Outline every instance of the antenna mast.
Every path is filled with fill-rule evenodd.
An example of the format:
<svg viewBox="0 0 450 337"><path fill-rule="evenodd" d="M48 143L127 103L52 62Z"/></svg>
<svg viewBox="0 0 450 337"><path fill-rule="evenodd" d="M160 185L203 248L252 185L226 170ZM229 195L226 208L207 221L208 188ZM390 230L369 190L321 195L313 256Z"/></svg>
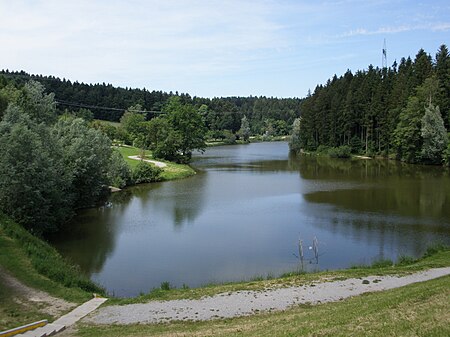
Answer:
<svg viewBox="0 0 450 337"><path fill-rule="evenodd" d="M383 47L382 52L382 68L387 68L387 54L386 39L384 39Z"/></svg>

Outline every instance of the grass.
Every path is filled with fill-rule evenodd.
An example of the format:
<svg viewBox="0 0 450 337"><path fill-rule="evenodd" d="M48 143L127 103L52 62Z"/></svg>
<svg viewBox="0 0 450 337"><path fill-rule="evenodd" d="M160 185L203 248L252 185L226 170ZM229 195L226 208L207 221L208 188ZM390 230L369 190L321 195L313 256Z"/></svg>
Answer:
<svg viewBox="0 0 450 337"><path fill-rule="evenodd" d="M6 285L0 282L0 331L6 330L12 328L40 320L45 319L50 320L54 318L50 315L41 313L36 306L30 306L19 303L15 300L11 293L10 287L9 289Z"/></svg>
<svg viewBox="0 0 450 337"><path fill-rule="evenodd" d="M132 298L112 298L105 305L122 305L136 303L144 303L150 300L198 299L204 296L212 296L221 293L233 292L247 290L261 291L260 290L284 287L305 285L317 281L325 281L342 280L350 278L363 278L372 275L404 275L427 269L448 266L450 265L450 248L442 246L439 250L432 249L434 253L419 260L412 260L415 262L393 264L389 260L381 262L375 261L371 266L361 266L343 270L327 271L311 273L297 272L287 273L278 278L274 278L270 276L265 279L262 277L258 277L249 282L245 282L218 284L213 284L198 288L184 288L177 289L173 288L167 289L157 288L148 293Z"/></svg>
<svg viewBox="0 0 450 337"><path fill-rule="evenodd" d="M299 305L282 312L263 313L245 317L198 322L177 322L160 324L118 325L98 326L86 324L79 325L77 334L84 337L99 336L269 336L450 336L450 275L433 280L382 292L370 293L336 302L319 305ZM371 267L327 273L296 276L303 284L314 278L333 278L363 277L368 275L403 274L434 267L450 265L450 251L447 249L405 266ZM246 283L248 288L264 288L268 281ZM167 294L183 291L179 290L160 291L166 300L173 296ZM221 292L226 288L230 289L230 285L218 286ZM203 288L203 295L208 295L208 288ZM196 290L185 290L185 294Z"/></svg>
<svg viewBox="0 0 450 337"><path fill-rule="evenodd" d="M45 291L51 295L71 302L80 303L92 298L92 292L103 293L102 289L80 273L78 269L66 262L56 250L43 241L35 237L5 216L0 213L0 266L27 286ZM6 285L0 282L0 330L10 328L39 319L51 319L50 315L41 315L36 306L18 302L14 299L14 295Z"/></svg>
<svg viewBox="0 0 450 337"><path fill-rule="evenodd" d="M190 176L195 175L195 171L188 165L180 164L162 160L158 160L163 162L167 164L167 166L163 168L163 172L161 175L163 181L185 178ZM133 147L124 147L122 146L117 148L120 153L121 153L125 160L132 169L136 167L139 162L140 161L128 158L130 156L141 155L141 150L137 148ZM145 150L145 158L155 160L151 152L151 151Z"/></svg>

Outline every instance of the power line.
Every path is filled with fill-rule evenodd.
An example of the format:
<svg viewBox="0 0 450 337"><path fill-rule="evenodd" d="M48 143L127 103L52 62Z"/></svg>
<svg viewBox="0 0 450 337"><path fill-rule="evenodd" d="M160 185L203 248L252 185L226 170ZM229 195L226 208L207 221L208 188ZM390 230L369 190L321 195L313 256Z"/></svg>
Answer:
<svg viewBox="0 0 450 337"><path fill-rule="evenodd" d="M149 110L151 111L143 110L133 110L116 108L100 106L91 105L80 103L66 101L60 100L55 100L55 103L59 105L69 106L82 108L91 109L98 109L112 111L118 111L123 112L128 111L138 113L146 113L159 114L163 114L166 112L160 111L155 111Z"/></svg>

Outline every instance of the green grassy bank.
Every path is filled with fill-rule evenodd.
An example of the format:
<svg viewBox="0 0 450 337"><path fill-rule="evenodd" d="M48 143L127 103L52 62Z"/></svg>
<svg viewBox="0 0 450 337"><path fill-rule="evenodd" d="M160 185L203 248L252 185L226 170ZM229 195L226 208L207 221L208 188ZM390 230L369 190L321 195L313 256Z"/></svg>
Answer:
<svg viewBox="0 0 450 337"><path fill-rule="evenodd" d="M83 324L78 326L77 335L86 337L103 336L258 336L413 336L450 336L450 276L433 280L387 291L362 295L337 302L313 306L307 305L300 305L286 311L260 314L246 317L199 322L183 322L147 325L122 325L96 326Z"/></svg>
<svg viewBox="0 0 450 337"><path fill-rule="evenodd" d="M26 286L44 291L53 296L70 302L81 303L92 298L92 292L101 294L105 291L81 274L77 268L65 261L57 251L47 243L32 235L5 216L0 213L0 266L4 271L18 279ZM43 315L39 311L37 305L31 305L24 299L17 301L16 296L20 299L20 294L16 294L0 275L0 331L37 320L46 319L53 319L52 315Z"/></svg>
<svg viewBox="0 0 450 337"><path fill-rule="evenodd" d="M146 149L145 154L145 159L157 160L163 162L167 164L167 166L163 168L163 171L161 175L163 181L185 178L190 176L195 175L195 170L188 165L178 164L168 161L161 160L153 158L152 152ZM127 158L130 156L134 156L141 155L141 150L137 148L128 146L121 146L116 148L122 155L125 160L132 169L136 167L139 162L138 160Z"/></svg>
<svg viewBox="0 0 450 337"><path fill-rule="evenodd" d="M244 317L198 322L182 322L151 324L97 326L81 323L77 328L77 335L86 337L95 336L450 336L450 275L441 278L387 291L370 293L337 302L319 305L299 305L282 312L265 313ZM166 291L159 290L139 298L124 300L113 300L110 304L121 304L147 301L151 299L172 299L197 298L222 292L242 290L257 290L303 284L318 280L328 281L355 277L363 279L369 275L387 275L391 274L402 275L422 270L450 265L450 251L448 247L431 247L422 259L416 260L405 258L401 259L399 264L395 265L387 261L378 262L366 267L356 267L352 269L311 274L289 275L278 279L205 287L197 289L177 289Z"/></svg>

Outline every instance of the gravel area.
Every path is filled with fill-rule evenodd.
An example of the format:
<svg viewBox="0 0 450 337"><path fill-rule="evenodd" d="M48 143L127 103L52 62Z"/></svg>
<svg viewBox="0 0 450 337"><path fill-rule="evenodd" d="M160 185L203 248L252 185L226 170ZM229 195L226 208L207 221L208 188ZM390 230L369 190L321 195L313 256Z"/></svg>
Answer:
<svg viewBox="0 0 450 337"><path fill-rule="evenodd" d="M450 267L445 268L437 268L400 277L394 276L372 276L361 278L353 278L345 280L310 284L302 286L256 291L241 291L220 294L195 300L151 301L147 303L125 305L121 306L108 306L101 308L84 320L96 324L117 324L156 323L180 320L184 321L189 320L197 321L249 315L261 312L286 309L296 304L317 304L336 301L368 292L381 291L399 287L418 282L429 280L450 274Z"/></svg>

